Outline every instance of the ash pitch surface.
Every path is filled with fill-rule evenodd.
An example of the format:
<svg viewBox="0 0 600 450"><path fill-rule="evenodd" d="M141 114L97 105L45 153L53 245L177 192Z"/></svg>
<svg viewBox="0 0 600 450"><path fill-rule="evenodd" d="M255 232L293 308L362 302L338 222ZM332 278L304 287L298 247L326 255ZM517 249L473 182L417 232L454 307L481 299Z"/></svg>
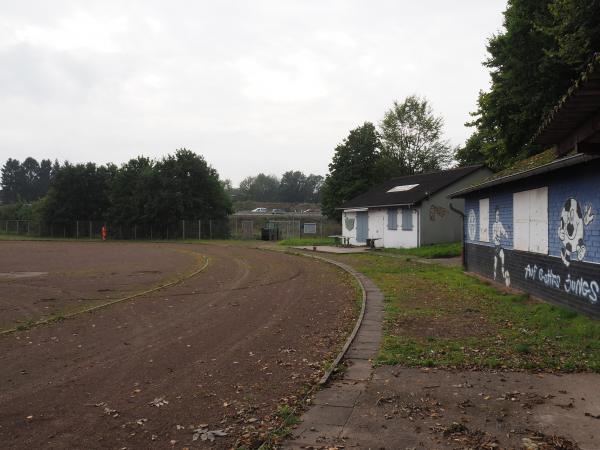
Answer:
<svg viewBox="0 0 600 450"><path fill-rule="evenodd" d="M320 374L319 364L334 354L353 325L355 293L347 278L337 268L308 259L232 245L182 245L186 250L209 256L210 264L205 271L175 286L67 320L0 337L0 440L3 448L168 448L197 447L230 448L238 437L275 412L278 404L300 391ZM205 423L209 429L226 429L228 434L212 443L193 441L191 428ZM156 407L152 401L161 398L168 402ZM135 244L127 244L128 252L136 253Z"/></svg>

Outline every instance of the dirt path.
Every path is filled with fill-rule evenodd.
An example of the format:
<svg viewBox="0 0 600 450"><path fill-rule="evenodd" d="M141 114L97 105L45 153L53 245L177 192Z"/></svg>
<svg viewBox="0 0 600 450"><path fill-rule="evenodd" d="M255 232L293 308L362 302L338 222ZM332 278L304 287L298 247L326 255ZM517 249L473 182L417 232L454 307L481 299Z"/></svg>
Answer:
<svg viewBox="0 0 600 450"><path fill-rule="evenodd" d="M291 402L290 398L320 374L322 361L331 357L353 324L355 293L346 276L333 267L307 259L235 246L185 246L210 256L211 264L206 271L175 287L62 322L0 337L0 440L4 448L165 448L202 447L229 448L239 436L251 437L265 430L279 403ZM228 434L212 442L192 441L193 429L203 424L210 430L223 429Z"/></svg>

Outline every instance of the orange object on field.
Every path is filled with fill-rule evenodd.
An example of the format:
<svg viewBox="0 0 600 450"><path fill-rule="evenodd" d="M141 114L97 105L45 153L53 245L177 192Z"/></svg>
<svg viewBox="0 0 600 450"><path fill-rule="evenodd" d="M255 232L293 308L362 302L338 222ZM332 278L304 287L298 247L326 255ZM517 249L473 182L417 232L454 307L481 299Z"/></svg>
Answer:
<svg viewBox="0 0 600 450"><path fill-rule="evenodd" d="M103 225L101 231L102 240L105 241L107 236L107 230L106 225Z"/></svg>

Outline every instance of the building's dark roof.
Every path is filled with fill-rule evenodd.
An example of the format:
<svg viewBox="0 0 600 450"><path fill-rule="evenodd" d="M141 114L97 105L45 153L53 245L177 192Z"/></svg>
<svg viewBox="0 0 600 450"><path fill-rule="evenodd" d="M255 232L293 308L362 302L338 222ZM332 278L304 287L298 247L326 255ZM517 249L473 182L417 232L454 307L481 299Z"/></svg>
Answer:
<svg viewBox="0 0 600 450"><path fill-rule="evenodd" d="M340 209L392 206L405 206L417 204L429 196L486 166L483 165L475 165L466 167L434 172L401 177L392 179L378 185L372 188L368 191L352 199L342 205ZM388 193L387 191L397 186L411 185L417 184L419 185L407 191Z"/></svg>
<svg viewBox="0 0 600 450"><path fill-rule="evenodd" d="M524 165L523 170L517 171L509 171L504 175L499 176L495 175L480 183L466 188L450 194L451 198L465 197L465 195L473 193L496 186L512 182L536 175L543 174L568 167L589 162L593 160L600 159L600 155L576 153L556 160L551 162L535 166ZM548 152L544 152L541 156Z"/></svg>
<svg viewBox="0 0 600 450"><path fill-rule="evenodd" d="M586 69L553 109L548 112L532 140L536 143L543 145L555 145L563 141L580 126L583 122L600 109L600 53L596 53L591 60Z"/></svg>

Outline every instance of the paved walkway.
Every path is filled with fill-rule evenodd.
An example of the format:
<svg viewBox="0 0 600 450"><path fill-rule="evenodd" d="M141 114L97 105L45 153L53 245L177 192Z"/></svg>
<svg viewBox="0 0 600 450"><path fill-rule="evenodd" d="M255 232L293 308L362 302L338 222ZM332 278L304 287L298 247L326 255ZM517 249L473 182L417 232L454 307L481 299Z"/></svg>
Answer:
<svg viewBox="0 0 600 450"><path fill-rule="evenodd" d="M316 251L316 252L337 254L342 254L365 253L371 250L367 247L353 247L331 246L297 246L293 248L301 250Z"/></svg>
<svg viewBox="0 0 600 450"><path fill-rule="evenodd" d="M373 372L371 361L376 355L380 347L382 338L382 324L384 316L383 295L371 280L348 265L343 265L345 269L355 274L364 286L366 293L366 306L363 321L344 359L347 369L344 373L343 379L332 382L329 386L318 392L313 400L313 405L302 417L302 422L296 429L292 438L285 443L284 448L292 449L309 448L320 448L348 438L348 430L346 426L350 420L360 397L367 388L367 382L371 379Z"/></svg>

